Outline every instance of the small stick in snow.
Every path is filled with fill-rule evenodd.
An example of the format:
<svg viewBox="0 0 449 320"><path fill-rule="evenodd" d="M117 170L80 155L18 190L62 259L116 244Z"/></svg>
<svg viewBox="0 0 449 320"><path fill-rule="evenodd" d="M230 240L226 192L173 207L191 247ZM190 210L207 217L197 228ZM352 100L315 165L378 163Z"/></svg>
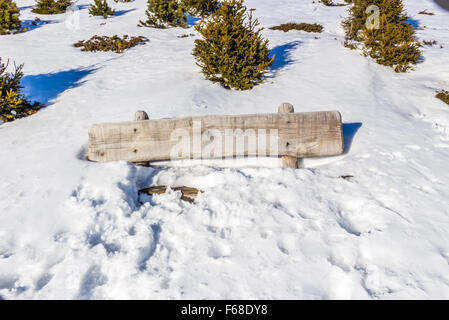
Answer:
<svg viewBox="0 0 449 320"><path fill-rule="evenodd" d="M427 8L426 10L424 10L418 13L418 14L427 15L436 15L432 12L427 12Z"/></svg>

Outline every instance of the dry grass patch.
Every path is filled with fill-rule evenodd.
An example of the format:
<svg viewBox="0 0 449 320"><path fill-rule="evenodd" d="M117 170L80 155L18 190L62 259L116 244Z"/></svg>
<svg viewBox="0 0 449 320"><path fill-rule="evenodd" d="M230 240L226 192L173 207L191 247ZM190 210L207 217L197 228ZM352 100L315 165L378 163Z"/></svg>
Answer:
<svg viewBox="0 0 449 320"><path fill-rule="evenodd" d="M445 90L440 90L442 91L437 92L436 97L437 98L449 105L449 91Z"/></svg>
<svg viewBox="0 0 449 320"><path fill-rule="evenodd" d="M300 23L299 24L295 23L286 23L278 26L274 26L269 29L274 30L280 30L286 32L293 30L305 31L308 32L321 33L323 29L323 26L318 24Z"/></svg>
<svg viewBox="0 0 449 320"><path fill-rule="evenodd" d="M432 46L437 44L437 41L436 40L426 41L428 40L423 40L422 43L423 45Z"/></svg>
<svg viewBox="0 0 449 320"><path fill-rule="evenodd" d="M73 45L76 47L82 47L81 51L90 51L94 52L99 51L112 51L118 53L122 53L126 50L133 47L138 45L142 45L149 41L147 38L142 36L132 37L125 35L121 38L116 35L111 37L94 35L91 39L85 41L81 40Z"/></svg>

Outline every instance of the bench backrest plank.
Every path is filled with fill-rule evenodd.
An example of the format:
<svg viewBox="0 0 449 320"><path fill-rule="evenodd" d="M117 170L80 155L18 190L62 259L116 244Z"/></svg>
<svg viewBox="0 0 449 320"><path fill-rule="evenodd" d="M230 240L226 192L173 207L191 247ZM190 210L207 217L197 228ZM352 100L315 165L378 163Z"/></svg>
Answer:
<svg viewBox="0 0 449 320"><path fill-rule="evenodd" d="M155 161L173 159L172 151L175 146L179 146L180 140L174 132L183 132L189 135L190 139L184 140L185 150L189 150L188 154L180 155L175 158L201 158L205 155L201 152L212 140L204 140L204 136L213 132L222 136L223 153L213 153L210 157L222 157L256 155L264 156L273 154L273 147L277 147L277 155L296 157L312 157L337 155L342 153L344 147L341 114L336 111L326 111L322 112L296 113L261 114L226 116L220 116L216 115L175 119L148 120L116 123L95 124L89 130L88 158L92 161L105 162L123 160L133 162ZM230 148L225 145L229 141L231 131L233 135L243 132L247 134L255 133L257 141L265 139L264 134L270 135L277 131L277 146L268 141L265 145L258 143L255 147L246 142L244 148Z"/></svg>

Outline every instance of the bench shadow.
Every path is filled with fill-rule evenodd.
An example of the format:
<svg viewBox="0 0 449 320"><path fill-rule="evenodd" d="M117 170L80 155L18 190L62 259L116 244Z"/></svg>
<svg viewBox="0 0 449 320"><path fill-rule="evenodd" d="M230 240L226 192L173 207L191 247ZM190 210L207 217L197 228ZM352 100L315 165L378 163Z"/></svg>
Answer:
<svg viewBox="0 0 449 320"><path fill-rule="evenodd" d="M98 69L94 68L81 68L79 69L74 69L62 71L54 73L24 76L20 84L24 87L23 91L30 101L37 101L45 105L49 104L62 93L67 90L75 88L86 82L81 80Z"/></svg>
<svg viewBox="0 0 449 320"><path fill-rule="evenodd" d="M275 73L284 68L295 61L291 58L291 52L297 48L302 42L300 41L295 41L279 46L275 47L270 50L270 57L274 57L274 61L269 70L273 73Z"/></svg>
<svg viewBox="0 0 449 320"><path fill-rule="evenodd" d="M362 123L358 122L354 123L344 123L342 127L343 127L344 145L344 149L343 154L348 154L351 148L352 143L355 136L358 131L362 126Z"/></svg>

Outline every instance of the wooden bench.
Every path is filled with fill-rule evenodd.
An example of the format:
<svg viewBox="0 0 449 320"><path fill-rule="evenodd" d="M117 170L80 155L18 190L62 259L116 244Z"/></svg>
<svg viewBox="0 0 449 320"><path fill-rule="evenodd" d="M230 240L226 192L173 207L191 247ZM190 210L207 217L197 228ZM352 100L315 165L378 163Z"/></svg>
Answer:
<svg viewBox="0 0 449 320"><path fill-rule="evenodd" d="M178 159L192 159L219 158L239 156L282 156L282 166L288 168L297 168L298 158L340 155L344 149L341 114L337 111L295 113L292 104L284 103L278 107L278 113L272 114L261 114L226 116L217 115L171 119L150 120L144 111L138 111L133 122L95 124L89 130L88 159L92 161L105 162L123 160L138 163Z"/></svg>

